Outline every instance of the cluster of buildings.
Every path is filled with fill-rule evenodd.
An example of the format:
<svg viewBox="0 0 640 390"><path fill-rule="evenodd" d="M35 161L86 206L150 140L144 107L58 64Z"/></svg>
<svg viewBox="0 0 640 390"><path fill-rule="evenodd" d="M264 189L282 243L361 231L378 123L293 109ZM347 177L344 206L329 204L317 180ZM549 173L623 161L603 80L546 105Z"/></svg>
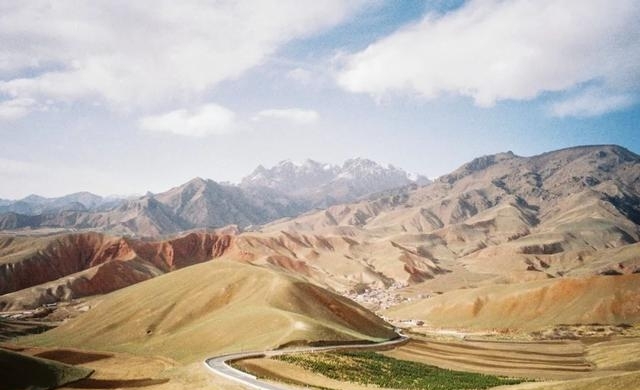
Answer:
<svg viewBox="0 0 640 390"><path fill-rule="evenodd" d="M353 291L345 294L346 297L366 307L375 312L387 309L391 307L411 300L396 293L396 290L409 286L407 283L395 282L393 284L387 287L367 287L361 292Z"/></svg>

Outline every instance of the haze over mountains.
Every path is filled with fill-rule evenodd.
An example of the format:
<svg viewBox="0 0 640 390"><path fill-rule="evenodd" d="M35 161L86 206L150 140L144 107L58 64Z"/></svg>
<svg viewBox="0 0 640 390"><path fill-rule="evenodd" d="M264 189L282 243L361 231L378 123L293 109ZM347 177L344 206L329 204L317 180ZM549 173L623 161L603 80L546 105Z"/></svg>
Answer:
<svg viewBox="0 0 640 390"><path fill-rule="evenodd" d="M346 161L341 167L308 160L299 166L287 160L268 170L260 166L253 173L242 180L239 186L217 183L212 180L197 178L160 194L149 194L135 199L118 199L104 198L85 192L50 199L32 195L17 201L5 201L0 207L0 229L12 229L49 227L54 228L95 229L117 234L128 234L152 236L179 232L195 228L220 227L231 224L245 227L296 215L313 208L353 201L363 196L411 184L425 184L429 180L419 175L412 175L392 166L384 167L370 160L358 158Z"/></svg>
<svg viewBox="0 0 640 390"><path fill-rule="evenodd" d="M12 200L0 199L0 213L14 213L26 215L36 215L46 213L52 213L64 211L92 211L106 210L111 209L121 202L125 199L118 197L103 197L87 192L79 192L56 198L47 198L33 194L19 200Z"/></svg>

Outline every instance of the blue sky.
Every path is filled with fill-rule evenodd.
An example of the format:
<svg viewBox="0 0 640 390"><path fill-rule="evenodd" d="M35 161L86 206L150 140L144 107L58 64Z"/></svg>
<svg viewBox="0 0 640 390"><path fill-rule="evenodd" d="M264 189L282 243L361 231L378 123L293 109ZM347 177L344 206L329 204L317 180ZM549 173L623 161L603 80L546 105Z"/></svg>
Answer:
<svg viewBox="0 0 640 390"><path fill-rule="evenodd" d="M46 1L15 2L0 0L0 154L0 198L20 198L33 192L50 197L83 190L105 195L159 192L198 176L235 183L259 164L270 166L285 158L300 161L310 158L335 164L359 155L433 177L449 172L476 156L510 150L521 155L532 155L564 147L588 144L619 144L639 154L640 90L640 5L635 1L527 1L523 0L431 1L303 1L267 0L208 2L137 2L123 5L112 2Z"/></svg>

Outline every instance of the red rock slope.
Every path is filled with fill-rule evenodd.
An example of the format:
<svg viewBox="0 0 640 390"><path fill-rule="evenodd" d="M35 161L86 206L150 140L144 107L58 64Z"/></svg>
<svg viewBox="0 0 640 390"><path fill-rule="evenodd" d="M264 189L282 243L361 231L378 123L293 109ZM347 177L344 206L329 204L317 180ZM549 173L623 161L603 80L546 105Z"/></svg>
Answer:
<svg viewBox="0 0 640 390"><path fill-rule="evenodd" d="M37 307L42 304L113 291L176 269L203 262L221 256L232 245L235 235L210 232L196 232L166 240L146 241L115 237L97 233L64 234L44 237L0 237L0 295L0 310Z"/></svg>

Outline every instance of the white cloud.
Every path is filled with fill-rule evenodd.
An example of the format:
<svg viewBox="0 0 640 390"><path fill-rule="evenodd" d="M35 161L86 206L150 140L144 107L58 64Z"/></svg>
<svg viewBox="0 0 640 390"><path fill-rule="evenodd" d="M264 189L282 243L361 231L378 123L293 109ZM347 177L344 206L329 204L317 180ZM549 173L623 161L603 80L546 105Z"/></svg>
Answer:
<svg viewBox="0 0 640 390"><path fill-rule="evenodd" d="M0 0L0 100L28 98L40 100L105 102L115 108L127 110L170 102L182 105L199 101L203 94L220 82L238 77L248 69L259 65L282 44L338 23L354 10L354 4L336 0L319 1L281 0L249 0L204 2L196 0L173 1L167 0L134 1L130 2L63 0L52 2L46 0L18 1Z"/></svg>
<svg viewBox="0 0 640 390"><path fill-rule="evenodd" d="M297 108L285 108L283 109L268 109L260 111L253 119L256 120L269 119L284 120L300 125L307 125L315 123L319 118L317 111Z"/></svg>
<svg viewBox="0 0 640 390"><path fill-rule="evenodd" d="M143 129L148 131L170 133L178 135L198 137L203 137L208 135L229 133L233 131L235 127L235 116L234 112L224 107L214 104L206 104L192 110L180 109L172 111L159 115L142 117L139 122L139 126Z"/></svg>
<svg viewBox="0 0 640 390"><path fill-rule="evenodd" d="M380 97L392 93L408 93L430 98L449 93L472 97L479 106L490 106L503 99L527 100L535 98L545 91L566 91L588 82L599 83L603 90L618 95L640 90L640 3L636 0L620 0L613 2L606 0L472 0L457 10L442 15L430 14L418 23L406 27L371 45L364 50L346 57L336 76L339 84L349 91L367 93ZM621 106L610 102L612 108ZM606 100L616 99L602 95Z"/></svg>
<svg viewBox="0 0 640 390"><path fill-rule="evenodd" d="M629 107L635 103L635 99L630 94L608 94L599 89L589 89L577 95L555 103L551 107L551 111L554 116L563 117L588 117L601 115L605 113L616 111Z"/></svg>
<svg viewBox="0 0 640 390"><path fill-rule="evenodd" d="M0 120L14 120L22 117L26 115L33 109L36 102L32 99L28 98L18 98L2 101L0 101Z"/></svg>

